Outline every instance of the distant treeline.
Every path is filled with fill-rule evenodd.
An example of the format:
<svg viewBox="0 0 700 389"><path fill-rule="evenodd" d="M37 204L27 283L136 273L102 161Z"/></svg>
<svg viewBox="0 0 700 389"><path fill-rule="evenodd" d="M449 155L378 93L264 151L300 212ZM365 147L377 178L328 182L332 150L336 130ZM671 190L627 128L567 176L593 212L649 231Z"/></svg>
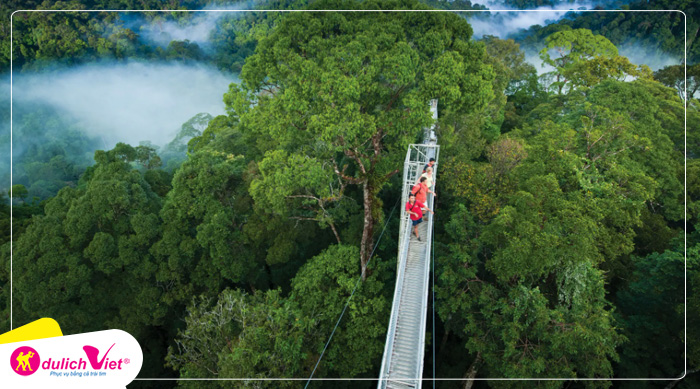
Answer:
<svg viewBox="0 0 700 389"><path fill-rule="evenodd" d="M212 63L221 69L236 72L240 71L244 59L253 52L258 36L273 26L280 14L242 13L230 13L216 20L212 28L210 44L205 48L187 40L173 40L163 48L141 35L139 29L141 25L157 26L170 21L182 27L203 21L206 13L180 12L146 12L137 14L112 12L97 13L79 12L19 12L13 16L14 70L36 70L48 66L64 65L68 66L98 60L123 60L128 59L196 61ZM79 10L116 9L145 10L172 9L190 10L213 9L232 2L213 0L176 1L166 2L152 0L140 1L86 1L32 2L11 0L0 4L0 39L2 43L0 54L0 71L9 69L10 13L20 9L55 10ZM273 0L269 1L252 1L236 3L239 7L251 9L263 7L278 9L301 8L306 4L306 0Z"/></svg>
<svg viewBox="0 0 700 389"><path fill-rule="evenodd" d="M204 48L196 43L185 40L174 40L165 45L157 45L140 34L139 24L157 26L166 22L173 22L182 27L203 21L203 13L175 12L127 14L123 13L24 13L14 14L15 69L37 69L58 63L69 65L102 59L122 60L128 58L198 61L210 62L222 70L239 72L246 57L254 51L258 38L275 25L280 13L254 13L230 14L215 21L209 45ZM616 45L636 44L659 53L680 56L683 51L684 19L681 13L631 12L571 13L559 22L545 26L536 25L512 37L526 48L534 47L551 33L568 28L585 28L606 37ZM202 0L161 2L155 0L133 1L27 1L9 0L0 4L0 39L3 43L0 53L0 71L9 69L9 16L14 10L23 9L63 10L98 9L168 9L197 10L229 6L231 2L216 0ZM682 9L688 16L688 64L694 64L700 61L700 45L696 40L700 27L699 7L695 4L676 0L642 1L623 5L621 9L641 10ZM309 4L308 0L251 0L236 3L237 7L248 9L300 9ZM481 5L468 1L424 0L425 4L438 9L488 9ZM517 8L529 8L563 2L537 1L505 1L507 5Z"/></svg>
<svg viewBox="0 0 700 389"><path fill-rule="evenodd" d="M683 57L686 32L686 19L681 12L571 12L563 19L558 22L545 26L536 25L512 37L526 49L540 47L544 38L555 32L570 29L585 28L604 36L617 46L628 45L637 45L641 48L655 50L658 55L671 55L681 61ZM663 10L679 10L684 12L687 17L687 64L695 64L700 62L700 43L698 39L700 31L700 3L677 0L659 0L655 1L637 1L621 7L622 10L640 10L644 11Z"/></svg>

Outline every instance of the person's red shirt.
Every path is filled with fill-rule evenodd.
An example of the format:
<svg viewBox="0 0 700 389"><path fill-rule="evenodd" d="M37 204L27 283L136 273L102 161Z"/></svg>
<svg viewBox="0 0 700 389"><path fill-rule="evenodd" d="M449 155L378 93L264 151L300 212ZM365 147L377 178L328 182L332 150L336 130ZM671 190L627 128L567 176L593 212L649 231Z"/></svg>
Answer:
<svg viewBox="0 0 700 389"><path fill-rule="evenodd" d="M426 184L422 183L418 182L420 183L415 184L411 191L411 193L416 195L416 201L423 203L427 203L427 198L428 188Z"/></svg>
<svg viewBox="0 0 700 389"><path fill-rule="evenodd" d="M412 215L414 214L409 214L412 221L413 220L417 220L421 218L422 218L423 214L422 213L422 208L426 206L425 205L417 200L416 200L414 204L412 206L409 200L406 205L406 210L412 212L416 213L418 216Z"/></svg>

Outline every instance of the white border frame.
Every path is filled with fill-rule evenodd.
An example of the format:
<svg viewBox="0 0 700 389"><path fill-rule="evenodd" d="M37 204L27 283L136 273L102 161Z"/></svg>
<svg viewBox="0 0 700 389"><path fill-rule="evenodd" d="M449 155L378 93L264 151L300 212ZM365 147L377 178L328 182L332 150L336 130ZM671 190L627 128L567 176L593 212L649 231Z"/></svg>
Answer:
<svg viewBox="0 0 700 389"><path fill-rule="evenodd" d="M687 363L687 96L687 15L681 10L515 10L369 10L284 10L263 9L259 10L15 10L10 16L10 200L10 330L13 330L13 222L12 198L13 166L13 57L14 52L13 43L13 18L15 14L22 12L86 12L90 13L109 12L138 12L142 13L149 12L448 12L452 13L461 12L590 12L677 12L683 15L684 21L684 74L685 78L684 91L684 219L684 349L683 357L684 367L683 376L675 378L509 378L473 378L474 381L679 381L685 378L688 372ZM160 378L135 378L135 380L154 381L291 381L309 381L306 378ZM377 381L381 378L311 378L312 381L346 381L350 380L365 381ZM469 380L464 378L421 378L421 380L444 381L464 381Z"/></svg>

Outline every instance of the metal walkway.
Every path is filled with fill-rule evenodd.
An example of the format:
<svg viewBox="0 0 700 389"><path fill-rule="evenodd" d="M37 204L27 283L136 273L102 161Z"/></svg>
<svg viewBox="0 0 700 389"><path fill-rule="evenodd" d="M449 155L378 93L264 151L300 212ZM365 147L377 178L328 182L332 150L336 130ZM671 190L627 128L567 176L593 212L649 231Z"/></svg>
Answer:
<svg viewBox="0 0 700 389"><path fill-rule="evenodd" d="M433 219L429 212L424 213L424 222L419 225L420 242L412 233L412 225L405 208L411 189L422 173L423 167L431 157L438 161L439 149L433 126L425 131L423 144L413 144L409 146L404 165L403 180L401 224L400 231L397 270L397 277L393 302L382 363L378 388L420 388L423 366L428 297L430 254L433 226ZM431 100L431 106L434 121L437 119L437 100ZM433 195L429 194L427 207L433 209ZM437 178L437 166L433 167L433 180Z"/></svg>

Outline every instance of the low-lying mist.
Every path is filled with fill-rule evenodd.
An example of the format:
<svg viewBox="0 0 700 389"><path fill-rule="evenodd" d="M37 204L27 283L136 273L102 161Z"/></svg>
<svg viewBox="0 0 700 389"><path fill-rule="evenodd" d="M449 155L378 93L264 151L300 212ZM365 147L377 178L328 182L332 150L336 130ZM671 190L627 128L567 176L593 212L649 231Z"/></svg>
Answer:
<svg viewBox="0 0 700 389"><path fill-rule="evenodd" d="M575 11L599 9L607 9L611 10L619 9L621 5L631 2L627 0L611 0L593 1L587 0L561 1L551 6L542 6L524 10L508 5L503 0L476 0L473 4L479 4L487 7L491 12L475 12L466 14L473 29L475 39L480 39L485 35L492 35L503 39L535 25L543 26L557 22L563 18L570 12Z"/></svg>
<svg viewBox="0 0 700 389"><path fill-rule="evenodd" d="M665 53L657 49L643 46L639 44L623 44L618 47L618 51L619 55L626 57L634 64L639 65L647 65L651 70L655 71L668 66L681 64L682 54L676 55ZM534 66L540 75L554 70L554 68L548 65L544 65L537 50L528 49L524 49L526 61ZM544 42L540 45L544 48Z"/></svg>
<svg viewBox="0 0 700 389"><path fill-rule="evenodd" d="M150 63L129 62L120 64L87 65L38 73L15 74L12 81L12 151L13 171L12 184L24 184L31 195L42 199L52 196L64 185L74 185L83 169L92 163L92 156L97 149L110 150L119 142L135 145L145 141L161 147L174 139L184 123L197 114L206 113L215 116L224 113L223 95L231 82L239 82L235 75L223 73L213 67L172 63ZM0 189L7 191L10 184L10 109L9 102L10 82L7 74L0 87L0 119L0 146L3 157L0 161Z"/></svg>
<svg viewBox="0 0 700 389"><path fill-rule="evenodd" d="M22 74L13 78L13 103L16 110L27 111L34 104L44 104L71 115L79 122L87 135L101 138L106 148L110 148L118 142L136 144L146 140L162 145L171 140L184 122L198 113L205 112L215 115L224 113L223 96L231 82L238 82L237 78L207 66L176 64L151 64L133 62L116 65L90 65L39 74ZM22 138L15 135L14 142L21 144ZM15 129L15 134L21 134L21 129Z"/></svg>
<svg viewBox="0 0 700 389"><path fill-rule="evenodd" d="M187 19L175 20L166 19L151 21L145 19L141 13L121 14L120 18L125 27L137 32L143 40L165 48L171 41L180 41L187 40L206 48L210 43L211 34L218 28L217 23L223 18L237 18L242 16L245 12L226 12L230 11L236 11L253 10L258 6L267 2L267 0L248 0L246 1L234 2L226 4L210 5L198 11L187 12L191 17Z"/></svg>
<svg viewBox="0 0 700 389"><path fill-rule="evenodd" d="M525 11L508 6L501 2L495 1L487 1L485 2L477 1L477 3L487 6L489 9L496 10L489 13L478 13L470 14L469 22L472 26L475 38L480 39L485 35L491 35L503 38L535 25L547 25L562 19L570 10L590 9L605 2L578 1L561 3L554 6L544 6Z"/></svg>
<svg viewBox="0 0 700 389"><path fill-rule="evenodd" d="M665 53L658 49L637 44L623 44L618 47L619 54L628 58L633 64L645 64L655 71L668 66L682 64L683 54L682 52L676 54L672 53Z"/></svg>

